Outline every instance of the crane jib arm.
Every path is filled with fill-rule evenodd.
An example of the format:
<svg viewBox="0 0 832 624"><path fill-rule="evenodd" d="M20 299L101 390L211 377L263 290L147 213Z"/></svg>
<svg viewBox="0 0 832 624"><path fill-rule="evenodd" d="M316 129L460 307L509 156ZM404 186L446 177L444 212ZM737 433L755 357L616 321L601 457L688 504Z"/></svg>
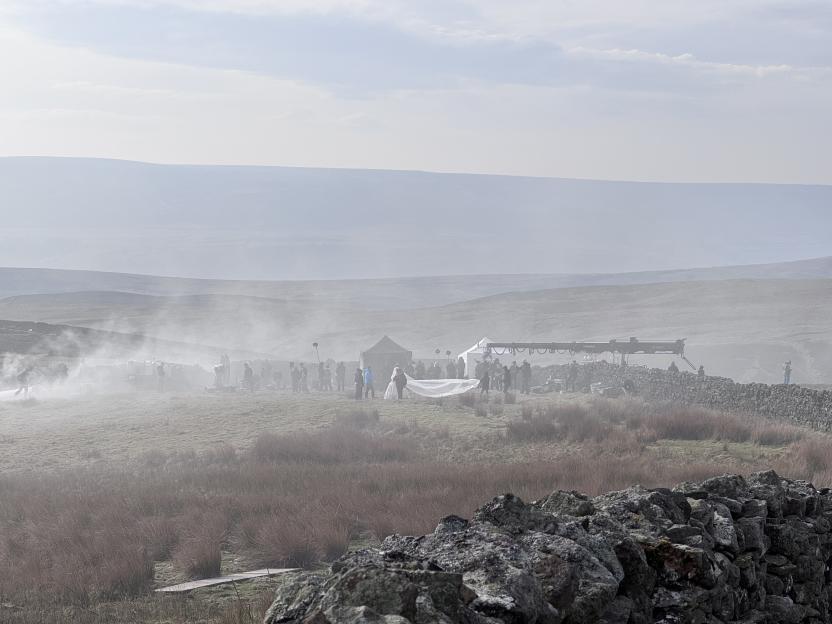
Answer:
<svg viewBox="0 0 832 624"><path fill-rule="evenodd" d="M612 340L605 342L490 342L486 344L486 352L498 355L506 353L515 354L519 352L540 353L556 353L560 352L577 353L609 353L630 355L631 354L663 354L684 356L685 339L681 339L669 341L642 341L632 338L624 341Z"/></svg>

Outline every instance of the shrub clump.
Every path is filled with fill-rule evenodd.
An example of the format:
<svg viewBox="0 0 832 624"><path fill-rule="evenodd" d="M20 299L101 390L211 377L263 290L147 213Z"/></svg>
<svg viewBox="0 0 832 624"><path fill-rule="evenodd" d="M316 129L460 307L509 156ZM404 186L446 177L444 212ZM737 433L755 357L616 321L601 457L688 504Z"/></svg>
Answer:
<svg viewBox="0 0 832 624"><path fill-rule="evenodd" d="M476 394L470 391L459 395L458 399L461 406L470 408L474 408L476 404Z"/></svg>
<svg viewBox="0 0 832 624"><path fill-rule="evenodd" d="M380 412L376 409L369 411L358 409L353 409L348 411L336 413L335 420L335 426L358 429L364 429L376 425L380 422Z"/></svg>
<svg viewBox="0 0 832 624"><path fill-rule="evenodd" d="M344 428L336 428L314 433L301 433L289 435L280 435L269 433L262 434L256 439L251 452L256 461L276 463L309 463L326 464L347 463L359 461L378 462L403 461L414 457L413 444L409 444L406 440L382 436L374 436L362 432Z"/></svg>

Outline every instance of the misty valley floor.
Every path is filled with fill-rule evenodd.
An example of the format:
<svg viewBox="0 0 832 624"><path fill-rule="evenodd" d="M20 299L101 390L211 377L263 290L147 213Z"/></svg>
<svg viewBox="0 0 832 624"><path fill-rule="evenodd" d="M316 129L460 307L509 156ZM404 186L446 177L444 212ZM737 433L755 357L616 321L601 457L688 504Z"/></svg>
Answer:
<svg viewBox="0 0 832 624"><path fill-rule="evenodd" d="M373 543L391 533L419 534L430 531L440 517L452 513L470 517L476 505L507 490L531 500L557 489L578 489L593 494L634 484L663 485L730 472L744 473L773 466L784 475L813 479L818 486L832 484L832 437L773 422L697 409L648 404L636 399L602 399L580 394L521 397L507 405L498 393L488 402L461 400L387 402L380 400L358 403L343 395L163 393L129 394L0 403L0 563L0 620L18 623L72 621L259 622L276 580L265 579L178 596L154 596L152 589L187 579L268 566L321 567L347 549Z"/></svg>

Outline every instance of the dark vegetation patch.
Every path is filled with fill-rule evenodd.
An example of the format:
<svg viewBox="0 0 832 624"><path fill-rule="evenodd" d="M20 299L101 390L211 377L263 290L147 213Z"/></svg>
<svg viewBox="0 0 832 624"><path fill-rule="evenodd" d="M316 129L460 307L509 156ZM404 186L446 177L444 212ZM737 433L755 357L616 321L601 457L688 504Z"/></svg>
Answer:
<svg viewBox="0 0 832 624"><path fill-rule="evenodd" d="M803 438L804 433L796 427L738 415L719 412L696 406L680 406L669 404L652 404L639 401L597 399L586 403L565 403L541 405L535 408L529 405L522 406L519 418L508 423L506 429L507 439L514 441L559 440L571 442L591 441L600 443L625 431L632 433L635 439L646 443L660 439L696 441L707 440L738 443L749 442L765 446L783 446Z"/></svg>

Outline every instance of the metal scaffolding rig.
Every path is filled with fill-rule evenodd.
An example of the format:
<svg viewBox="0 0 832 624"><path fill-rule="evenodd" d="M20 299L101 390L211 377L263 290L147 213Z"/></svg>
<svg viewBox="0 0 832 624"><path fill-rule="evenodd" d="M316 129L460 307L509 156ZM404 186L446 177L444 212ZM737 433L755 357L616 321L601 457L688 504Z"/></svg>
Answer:
<svg viewBox="0 0 832 624"><path fill-rule="evenodd" d="M503 355L507 353L514 355L528 351L529 355L552 353L588 353L595 354L608 353L621 356L622 364L626 362L626 356L636 354L661 354L678 356L695 370L695 366L684 356L685 339L680 339L669 341L641 341L636 338L632 337L626 341L621 341L614 339L606 342L490 342L486 344L486 354Z"/></svg>

